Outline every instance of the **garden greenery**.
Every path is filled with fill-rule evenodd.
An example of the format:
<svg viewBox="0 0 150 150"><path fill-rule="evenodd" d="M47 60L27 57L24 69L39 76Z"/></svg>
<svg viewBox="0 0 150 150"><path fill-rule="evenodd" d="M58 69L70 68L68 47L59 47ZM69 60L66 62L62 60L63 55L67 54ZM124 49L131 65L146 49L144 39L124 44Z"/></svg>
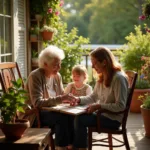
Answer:
<svg viewBox="0 0 150 150"><path fill-rule="evenodd" d="M82 60L82 55L88 53L88 50L84 48L82 48L82 44L88 44L90 39L82 37L77 35L78 31L76 28L73 28L69 33L67 29L67 25L66 23L62 23L58 29L58 34L54 36L53 40L48 42L50 43L49 44L55 45L64 50L65 55L65 59L63 60L62 61L60 73L61 73L62 77L64 83L67 83L71 81L71 71L73 66L81 62ZM47 46L46 44L45 46Z"/></svg>
<svg viewBox="0 0 150 150"><path fill-rule="evenodd" d="M138 86L140 89L140 84L142 89L145 83L145 87L149 88L149 84L148 87L146 82L139 81L140 79L141 81L141 69L144 64L144 62L141 58L143 57L141 56L150 56L150 32L142 33L141 26L135 26L135 33L130 33L129 36L126 37L126 39L128 42L120 49L124 51L123 52L121 56L121 62L126 70L133 70L137 72L138 72L138 79L137 83L138 85L135 86ZM138 83L139 82L140 82L139 85ZM141 83L142 82L142 85Z"/></svg>
<svg viewBox="0 0 150 150"><path fill-rule="evenodd" d="M27 95L26 97L27 92L23 89L21 88L22 86L22 81L20 78L16 81L12 81L13 86L8 89L7 93L4 93L0 98L1 117L3 122L6 123L14 123L14 119L16 115L17 111L22 112L24 112L24 109L22 109L26 106L25 102L27 99Z"/></svg>

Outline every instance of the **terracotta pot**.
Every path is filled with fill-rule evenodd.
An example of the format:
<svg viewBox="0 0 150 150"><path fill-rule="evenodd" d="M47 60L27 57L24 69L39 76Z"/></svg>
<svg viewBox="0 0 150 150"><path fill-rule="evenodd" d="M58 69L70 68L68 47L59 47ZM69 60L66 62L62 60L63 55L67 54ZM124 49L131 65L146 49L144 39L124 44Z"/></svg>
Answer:
<svg viewBox="0 0 150 150"><path fill-rule="evenodd" d="M150 109L147 109L143 108L142 104L141 106L141 111L143 118L145 130L145 136L149 138L150 138L150 120L149 122L150 116Z"/></svg>
<svg viewBox="0 0 150 150"><path fill-rule="evenodd" d="M144 95L146 93L150 93L150 89L135 89L133 93L132 101L131 102L130 111L134 113L140 113L141 111L140 107L142 104L142 103L139 99L138 101L138 97L141 95Z"/></svg>
<svg viewBox="0 0 150 150"><path fill-rule="evenodd" d="M37 42L37 35L33 34L31 34L30 37L30 41L33 42Z"/></svg>
<svg viewBox="0 0 150 150"><path fill-rule="evenodd" d="M32 58L32 65L37 66L38 66L38 58Z"/></svg>
<svg viewBox="0 0 150 150"><path fill-rule="evenodd" d="M18 119L18 121L17 119L13 125L13 123L11 124L0 123L0 127L6 138L7 139L12 140L16 140L20 139L23 135L24 131L29 127L30 127L30 124L28 120L24 119Z"/></svg>
<svg viewBox="0 0 150 150"><path fill-rule="evenodd" d="M52 40L53 36L53 32L45 31L43 31L42 34L43 40Z"/></svg>

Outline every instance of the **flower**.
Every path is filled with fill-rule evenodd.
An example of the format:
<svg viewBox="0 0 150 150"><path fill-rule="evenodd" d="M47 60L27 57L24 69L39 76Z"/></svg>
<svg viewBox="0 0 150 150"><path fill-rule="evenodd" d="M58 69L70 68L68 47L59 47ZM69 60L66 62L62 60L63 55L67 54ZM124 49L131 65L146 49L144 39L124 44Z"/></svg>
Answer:
<svg viewBox="0 0 150 150"><path fill-rule="evenodd" d="M143 13L140 17L139 15L139 20L144 21L145 20L149 20L150 18L150 0L145 0L145 2L142 6L142 11L143 9L142 13ZM148 31L150 34L150 28L145 24L143 25L146 27L144 27L147 33Z"/></svg>
<svg viewBox="0 0 150 150"><path fill-rule="evenodd" d="M44 7L45 12L44 13L44 17L46 20L45 24L52 26L57 28L58 26L59 20L60 20L59 16L61 12L61 8L64 4L64 0L50 0L52 1L48 1L48 2L45 8Z"/></svg>
<svg viewBox="0 0 150 150"><path fill-rule="evenodd" d="M144 109L145 108L146 109L150 109L150 93L145 93L147 94L141 95L138 97L138 100L142 101Z"/></svg>
<svg viewBox="0 0 150 150"><path fill-rule="evenodd" d="M53 27L45 25L40 29L41 32L46 31L54 32L54 34L57 34L57 29Z"/></svg>
<svg viewBox="0 0 150 150"><path fill-rule="evenodd" d="M143 75L143 79L148 81L150 85L150 57L143 56L142 55L141 60L145 62L141 69L141 74Z"/></svg>
<svg viewBox="0 0 150 150"><path fill-rule="evenodd" d="M144 15L142 15L140 16L139 17L140 20L145 20L146 18L146 16Z"/></svg>

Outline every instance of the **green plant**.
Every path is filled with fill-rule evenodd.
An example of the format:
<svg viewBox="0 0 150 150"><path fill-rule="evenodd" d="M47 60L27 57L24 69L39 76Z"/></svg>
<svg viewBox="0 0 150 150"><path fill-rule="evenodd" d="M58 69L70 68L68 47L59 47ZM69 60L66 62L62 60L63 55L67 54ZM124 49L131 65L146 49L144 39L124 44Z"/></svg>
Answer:
<svg viewBox="0 0 150 150"><path fill-rule="evenodd" d="M41 32L45 31L54 32L54 34L57 34L57 29L50 26L44 25L40 30Z"/></svg>
<svg viewBox="0 0 150 150"><path fill-rule="evenodd" d="M24 109L22 109L26 106L25 102L27 99L26 94L27 92L23 89L21 88L22 82L22 81L20 78L16 81L12 81L13 86L8 89L7 93L3 93L3 94L0 99L1 116L3 122L6 123L13 123L14 121L15 116L17 111L22 112L24 112Z"/></svg>
<svg viewBox="0 0 150 150"><path fill-rule="evenodd" d="M35 26L33 27L31 27L29 32L31 33L29 34L33 34L38 35L39 31L40 31L39 27Z"/></svg>
<svg viewBox="0 0 150 150"><path fill-rule="evenodd" d="M150 19L150 0L145 0L145 2L142 6L144 16L145 14L146 19Z"/></svg>
<svg viewBox="0 0 150 150"><path fill-rule="evenodd" d="M32 58L38 58L38 52L36 50L32 50Z"/></svg>
<svg viewBox="0 0 150 150"><path fill-rule="evenodd" d="M142 104L145 109L150 109L150 97L149 93L146 93L146 94L139 96L138 99L142 101L143 104Z"/></svg>
<svg viewBox="0 0 150 150"><path fill-rule="evenodd" d="M139 79L141 80L137 80L135 87L137 89L146 89L150 88L150 85L148 81L143 79Z"/></svg>
<svg viewBox="0 0 150 150"><path fill-rule="evenodd" d="M142 56L141 60L143 60L145 62L143 66L142 65L141 73L143 76L144 80L147 80L149 83L150 85L150 57L148 57Z"/></svg>
<svg viewBox="0 0 150 150"><path fill-rule="evenodd" d="M123 52L121 56L121 61L123 65L126 70L134 70L138 72L139 75L140 73L141 67L142 67L144 63L141 59L142 56L150 56L150 35L149 33L143 34L141 30L141 26L135 26L135 33L130 32L129 36L125 37L128 42L120 49L124 51Z"/></svg>
<svg viewBox="0 0 150 150"><path fill-rule="evenodd" d="M58 29L58 34L55 36L54 36L53 40L48 43L49 44L55 45L64 50L65 55L65 59L63 60L62 61L61 69L60 72L62 76L64 84L65 83L67 83L71 81L71 73L72 67L76 64L80 63L82 59L82 55L87 53L89 52L88 49L82 48L82 44L87 44L89 43L89 39L84 37L80 36L77 35L78 31L76 28L73 28L69 33L67 29L67 24L65 23L61 23L61 25ZM46 44L45 45L46 47Z"/></svg>
<svg viewBox="0 0 150 150"><path fill-rule="evenodd" d="M59 21L60 17L59 16L62 10L61 9L62 5L63 7L64 1L65 0L33 0L31 1L30 2L31 14L36 15L34 14L39 14L43 16L44 22L44 24L50 25L57 28L58 26Z"/></svg>

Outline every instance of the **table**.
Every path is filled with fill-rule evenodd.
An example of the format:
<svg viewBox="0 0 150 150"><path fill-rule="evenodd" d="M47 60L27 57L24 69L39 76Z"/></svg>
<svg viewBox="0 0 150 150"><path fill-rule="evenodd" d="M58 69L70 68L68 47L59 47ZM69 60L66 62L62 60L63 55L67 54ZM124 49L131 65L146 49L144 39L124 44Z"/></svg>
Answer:
<svg viewBox="0 0 150 150"><path fill-rule="evenodd" d="M51 130L47 128L28 128L25 132L22 138L18 140L14 141L6 140L4 135L0 129L0 149L5 150L49 150L50 136L50 134Z"/></svg>

